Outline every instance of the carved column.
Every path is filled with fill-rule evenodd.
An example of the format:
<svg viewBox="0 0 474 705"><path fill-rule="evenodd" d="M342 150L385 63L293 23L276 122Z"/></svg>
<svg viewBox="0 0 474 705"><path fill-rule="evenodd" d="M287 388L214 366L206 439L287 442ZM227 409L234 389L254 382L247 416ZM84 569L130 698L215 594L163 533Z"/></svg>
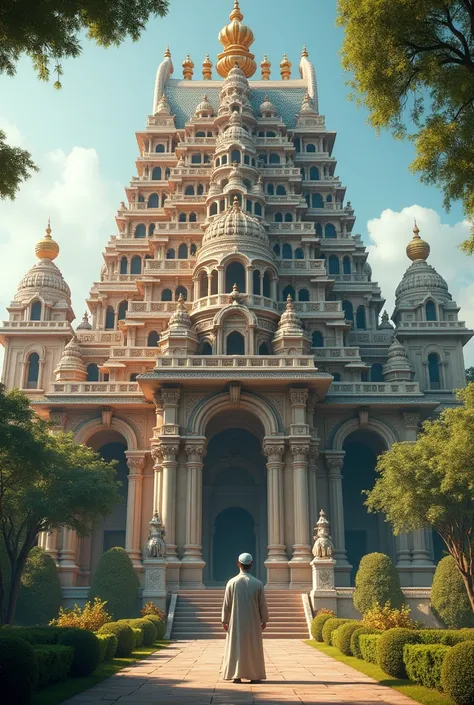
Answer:
<svg viewBox="0 0 474 705"><path fill-rule="evenodd" d="M332 522L333 541L335 545L335 550L334 557L337 563L336 570L340 572L341 570L347 574L343 582L349 584L349 575L351 567L348 562L345 547L344 518L344 514L342 484L342 470L344 459L345 451L326 451L326 464L328 469L329 481L329 496L330 514Z"/></svg>
<svg viewBox="0 0 474 705"><path fill-rule="evenodd" d="M317 460L319 456L319 441L313 440L310 445L308 456L308 476L309 498L309 523L310 529L315 526L318 519L317 475Z"/></svg>
<svg viewBox="0 0 474 705"><path fill-rule="evenodd" d="M153 501L153 513L158 512L161 518L162 516L163 493L162 468L162 456L161 449L156 446L152 446L151 453L154 464L153 466L154 472Z"/></svg>
<svg viewBox="0 0 474 705"><path fill-rule="evenodd" d="M128 470L128 490L127 507L125 548L130 557L135 568L140 570L142 569L141 558L141 520L142 498L143 474L145 463L145 457L143 453L138 454L136 451L126 451Z"/></svg>
<svg viewBox="0 0 474 705"><path fill-rule="evenodd" d="M59 568L58 568L61 584L64 587L70 587L76 585L76 578L79 571L79 568L76 562L76 552L77 536L75 530L64 527L62 529L62 546L59 559Z"/></svg>
<svg viewBox="0 0 474 705"><path fill-rule="evenodd" d="M287 587L289 581L288 560L284 538L284 508L283 485L283 458L285 447L283 440L276 440L264 439L263 452L267 460L267 504L268 526L268 554L265 563L267 570L269 587Z"/></svg>
<svg viewBox="0 0 474 705"><path fill-rule="evenodd" d="M40 533L38 537L38 544L40 548L42 548L52 557L56 564L58 563L58 558L59 554L58 547L58 529L54 529L51 531L45 531Z"/></svg>
<svg viewBox="0 0 474 705"><path fill-rule="evenodd" d="M293 457L292 467L293 471L294 513L295 523L294 530L295 542L293 546L293 552L292 561L309 562L312 556L310 543L309 504L308 487L309 489L308 476L308 457L310 446L307 444L295 443L291 440L291 450Z"/></svg>
<svg viewBox="0 0 474 705"><path fill-rule="evenodd" d="M206 452L206 438L199 438L186 441L185 450L188 459L186 463L186 517L184 555L181 570L181 583L189 587L202 587L202 571L205 564L202 558L202 475L203 463Z"/></svg>
<svg viewBox="0 0 474 705"><path fill-rule="evenodd" d="M180 562L177 556L176 535L176 478L178 462L177 457L179 450L179 441L170 442L162 441L159 447L161 452L162 480L162 521L166 532L167 556L167 583L172 591L179 589L179 582Z"/></svg>

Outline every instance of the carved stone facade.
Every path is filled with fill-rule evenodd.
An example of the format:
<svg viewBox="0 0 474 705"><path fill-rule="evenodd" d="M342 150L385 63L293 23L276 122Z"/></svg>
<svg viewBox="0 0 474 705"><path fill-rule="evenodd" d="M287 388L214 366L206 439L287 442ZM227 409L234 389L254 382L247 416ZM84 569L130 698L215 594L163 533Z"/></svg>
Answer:
<svg viewBox="0 0 474 705"><path fill-rule="evenodd" d="M395 538L382 518L366 513L361 492L373 483L376 456L397 440L415 440L420 423L453 399L452 390L465 384L462 347L472 335L463 322L442 278L426 261L430 250L416 229L406 251L411 262L397 290L392 323L383 311L384 298L373 276L361 236L353 233L355 214L336 172L333 135L319 109L315 70L304 50L298 76L292 78L290 61L282 61L282 80L270 80L270 63L264 60L259 78L240 10L233 10L234 41L230 48L225 34L217 65L220 79L211 81L212 61L205 59L202 79L193 79L190 59L184 81L174 78L170 50L158 68L152 113L137 138L139 152L136 169L116 216L117 229L105 246L103 266L87 301L88 311L74 332L69 288L54 261L60 250L49 229L36 248L37 262L21 281L0 331L0 341L6 348L3 375L5 386L25 389L39 415L52 421L56 430L73 429L77 442L90 444L108 459L116 459L125 502L85 540L65 531L42 537L41 542L56 560L64 586L87 587L101 553L113 544L125 546L144 584L144 550L150 517L157 512L166 530L167 590L219 584L234 570L234 556L227 567L223 536L229 553L253 550L257 575L274 588L311 589L312 533L321 508L331 520L337 586L350 586L360 556L375 549L388 553L397 561L404 586L429 586L437 547L428 531ZM150 567L148 589L160 589ZM322 571L318 580L332 590Z"/></svg>

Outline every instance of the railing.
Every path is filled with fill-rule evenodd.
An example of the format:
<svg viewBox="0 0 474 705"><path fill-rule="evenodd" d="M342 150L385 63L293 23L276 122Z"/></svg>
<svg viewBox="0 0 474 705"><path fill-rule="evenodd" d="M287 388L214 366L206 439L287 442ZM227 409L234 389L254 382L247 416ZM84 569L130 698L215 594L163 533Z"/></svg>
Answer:
<svg viewBox="0 0 474 705"><path fill-rule="evenodd" d="M325 265L325 260L289 260L277 259L277 265L281 273L288 273L288 270L295 272L303 270L305 271L309 270L312 272L316 272L319 274L326 274Z"/></svg>
<svg viewBox="0 0 474 705"><path fill-rule="evenodd" d="M291 142L287 138L279 137L261 137L255 136L254 141L256 146L272 145L289 146L293 146Z"/></svg>
<svg viewBox="0 0 474 705"><path fill-rule="evenodd" d="M92 331L82 330L76 330L76 336L81 344L93 343L94 344L103 344L107 343L111 344L118 343L122 343L123 338L121 332L111 331L100 331L96 330Z"/></svg>
<svg viewBox="0 0 474 705"><path fill-rule="evenodd" d="M246 368L307 368L315 370L314 364L314 360L312 356L290 357L266 356L213 356L207 356L171 357L159 357L156 361L156 369L173 368L180 368L184 367L193 369L200 368L231 367Z"/></svg>
<svg viewBox="0 0 474 705"><path fill-rule="evenodd" d="M283 176L295 177L301 180L301 174L298 168L282 166L278 167L275 165L267 165L263 164L259 166L262 170L261 176L266 179L271 176L280 178Z"/></svg>
<svg viewBox="0 0 474 705"><path fill-rule="evenodd" d="M351 330L349 334L349 342L358 345L362 345L382 343L385 344L389 343L394 334L394 329L387 329L389 328L375 331L357 331Z"/></svg>
<svg viewBox="0 0 474 705"><path fill-rule="evenodd" d="M218 295L213 295L201 298L193 302L192 307L192 311L193 313L204 308L216 306L224 306L228 305L229 294L222 294ZM271 299L263 296L242 294L245 296L245 305L250 306L258 306L264 308L269 308L276 311L277 309L277 304Z"/></svg>
<svg viewBox="0 0 474 705"><path fill-rule="evenodd" d="M323 301L319 302L294 302L293 305L297 312L308 313L326 312L329 313L338 313L342 312L342 303L338 301L334 302ZM287 303L281 302L277 305L280 312L284 311Z"/></svg>
<svg viewBox="0 0 474 705"><path fill-rule="evenodd" d="M171 168L171 172L170 179L174 176L180 178L186 176L209 176L209 172L208 168L203 168L198 166L191 168L187 166L180 166Z"/></svg>
<svg viewBox="0 0 474 705"><path fill-rule="evenodd" d="M159 348L155 347L119 347L110 349L110 358L141 359L148 359L157 357L159 353Z"/></svg>
<svg viewBox="0 0 474 705"><path fill-rule="evenodd" d="M71 324L67 321L28 321L24 320L22 321L4 321L0 326L0 328L6 328L13 329L24 328L35 329L39 328L48 329L66 329L72 331Z"/></svg>
<svg viewBox="0 0 474 705"><path fill-rule="evenodd" d="M147 274L159 270L184 271L193 270L196 264L196 259L191 260L145 260L145 269L144 273Z"/></svg>
<svg viewBox="0 0 474 705"><path fill-rule="evenodd" d="M155 229L152 238L157 235L158 231L201 231L200 223L196 222L160 222L155 224Z"/></svg>
<svg viewBox="0 0 474 705"><path fill-rule="evenodd" d="M144 314L148 316L153 316L153 314L157 314L168 313L176 311L176 302L143 302L133 301L129 303L128 312L129 318L137 315ZM133 313L133 316L129 315Z"/></svg>
<svg viewBox="0 0 474 705"><path fill-rule="evenodd" d="M313 348L312 351L315 358L320 359L343 359L347 358L356 359L360 358L359 349L356 347L343 348L333 347L327 347L325 348Z"/></svg>
<svg viewBox="0 0 474 705"><path fill-rule="evenodd" d="M185 195L181 193L174 193L169 196L168 201L174 203L178 202L199 203L205 203L206 199L207 199L207 195Z"/></svg>
<svg viewBox="0 0 474 705"><path fill-rule="evenodd" d="M131 394L142 395L138 383L134 382L93 382L71 383L52 383L53 394L70 395L74 394L77 395L114 395Z"/></svg>
<svg viewBox="0 0 474 705"><path fill-rule="evenodd" d="M310 235L315 237L314 223L302 222L286 222L280 223L274 222L265 223L269 226L270 231L284 230L299 231L306 231L306 234Z"/></svg>
<svg viewBox="0 0 474 705"><path fill-rule="evenodd" d="M418 383L407 382L385 383L353 382L354 383L340 382L333 382L330 388L328 395L372 395L376 396L387 395L419 395L420 392Z"/></svg>
<svg viewBox="0 0 474 705"><path fill-rule="evenodd" d="M465 328L466 326L465 322L461 321L405 321L397 324L397 328L410 329L416 329L421 328L425 329L432 328L438 329L449 328L454 328L456 329Z"/></svg>

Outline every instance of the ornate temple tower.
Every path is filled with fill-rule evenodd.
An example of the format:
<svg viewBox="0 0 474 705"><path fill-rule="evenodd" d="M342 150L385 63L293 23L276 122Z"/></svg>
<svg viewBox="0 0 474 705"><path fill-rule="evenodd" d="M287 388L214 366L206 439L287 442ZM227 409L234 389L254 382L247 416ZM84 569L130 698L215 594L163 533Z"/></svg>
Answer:
<svg viewBox="0 0 474 705"><path fill-rule="evenodd" d="M361 235L353 234L355 214L336 171L335 136L320 113L315 70L304 47L296 78L286 54L280 62L280 76L272 78L270 61L264 56L258 78L256 57L250 51L254 38L236 1L228 23L219 36L222 46L216 64L219 79L212 76L213 61L206 55L199 78L189 55L183 62L183 79L176 78L169 48L157 70L152 113L137 137L136 171L116 216L117 229L104 248L104 265L87 301L88 310L73 336L69 290L53 260L59 250L48 234L36 249L39 261L23 279L0 334L6 349L4 376L7 385L26 388L38 412L117 463L125 502L84 540L69 536L43 542L61 566L66 598L73 600L86 589L101 553L112 545L124 545L142 578L142 551L151 516L158 511L166 529L168 588L173 591L221 584L234 572L234 556L245 550L254 554L256 573L272 589L310 590L312 531L322 507L331 519L338 599L345 600L357 566L364 553L380 550L394 557L406 587L429 586L437 552L428 531L395 538L383 518L366 513L361 492L374 484L376 456L398 440L415 440L419 423L443 403L453 402L453 389L464 384L462 345L473 335L457 317L458 311L442 278L426 263L428 251L416 233L407 250L412 263L399 286L391 325L379 285L374 281Z"/></svg>

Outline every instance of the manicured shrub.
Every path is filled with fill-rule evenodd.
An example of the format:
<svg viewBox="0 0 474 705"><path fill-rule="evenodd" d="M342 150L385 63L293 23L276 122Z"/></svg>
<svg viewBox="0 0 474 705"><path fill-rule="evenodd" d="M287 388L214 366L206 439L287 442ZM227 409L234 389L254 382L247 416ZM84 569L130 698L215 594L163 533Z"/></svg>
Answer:
<svg viewBox="0 0 474 705"><path fill-rule="evenodd" d="M137 613L137 606L139 582L131 561L125 550L119 547L114 547L102 555L100 559L92 581L89 599L97 597L107 602L107 610L112 616L114 620L134 618Z"/></svg>
<svg viewBox="0 0 474 705"><path fill-rule="evenodd" d="M332 633L331 640L331 644L340 650L341 650L341 643L342 629L347 626L352 625L353 621L357 626L360 626L360 621L356 620L349 620L341 625Z"/></svg>
<svg viewBox="0 0 474 705"><path fill-rule="evenodd" d="M142 630L143 636L143 646L149 646L153 645L157 638L157 629L152 621L148 619L144 618L133 620L132 626L136 626Z"/></svg>
<svg viewBox="0 0 474 705"><path fill-rule="evenodd" d="M345 624L341 625L338 629L338 647L341 652L346 655L352 655L351 644L351 638L356 629L359 629L363 624L359 621L350 621Z"/></svg>
<svg viewBox="0 0 474 705"><path fill-rule="evenodd" d="M134 649L139 648L144 645L143 644L143 632L141 628L131 625L132 631L134 635Z"/></svg>
<svg viewBox="0 0 474 705"><path fill-rule="evenodd" d="M322 636L323 640L327 645L331 645L332 633L340 626L350 620L334 617L332 617L326 621L323 627L322 632Z"/></svg>
<svg viewBox="0 0 474 705"><path fill-rule="evenodd" d="M63 627L88 629L95 632L104 624L112 620L111 616L106 609L106 602L96 597L93 601L88 601L82 609L77 604L71 609L60 608L58 617L50 622L51 625Z"/></svg>
<svg viewBox="0 0 474 705"><path fill-rule="evenodd" d="M388 674L396 678L406 678L406 674L405 665L403 659L403 653L405 644L411 644L420 643L420 636L414 629L394 628L382 633L377 642L377 664Z"/></svg>
<svg viewBox="0 0 474 705"><path fill-rule="evenodd" d="M401 608L405 601L400 585L399 575L389 556L382 553L372 553L366 555L361 559L355 580L355 590L353 598L354 605L359 612L364 615L370 609L377 605L385 605L389 603L392 608Z"/></svg>
<svg viewBox="0 0 474 705"><path fill-rule="evenodd" d="M29 553L22 576L15 617L15 623L22 625L46 625L57 615L61 601L61 589L55 563L52 557L41 548L35 547Z"/></svg>
<svg viewBox="0 0 474 705"><path fill-rule="evenodd" d="M474 641L468 641L454 646L449 650L444 659L441 670L441 680L442 688L454 701L458 705L471 705L474 701Z"/></svg>
<svg viewBox="0 0 474 705"><path fill-rule="evenodd" d="M372 634L381 633L377 630L373 629L363 626L360 627L354 630L351 637L350 642L350 648L352 655L359 659L363 658L360 648L360 637L365 634Z"/></svg>
<svg viewBox="0 0 474 705"><path fill-rule="evenodd" d="M101 627L98 633L101 634L114 634L118 640L116 652L116 657L129 657L134 648L134 634L131 627L127 624L123 622L109 622Z"/></svg>
<svg viewBox="0 0 474 705"><path fill-rule="evenodd" d="M68 630L66 628L52 627L16 627L12 628L8 627L4 627L0 632L1 633L9 634L16 637L21 638L33 645L50 644L58 644L60 636Z"/></svg>
<svg viewBox="0 0 474 705"><path fill-rule="evenodd" d="M454 646L454 645L464 641L474 641L474 631L470 630L451 630L435 629L431 630L428 629L424 630L419 630L418 632L421 642L425 644L442 644L448 646Z"/></svg>
<svg viewBox="0 0 474 705"><path fill-rule="evenodd" d="M156 640L161 640L164 638L166 630L166 618L162 619L158 616L153 615L149 614L145 618L153 623L156 629L157 633Z"/></svg>
<svg viewBox="0 0 474 705"><path fill-rule="evenodd" d="M38 677L37 688L40 689L61 681L66 680L70 671L74 656L74 648L69 646L55 645L39 645L41 646L33 646L38 665Z"/></svg>
<svg viewBox="0 0 474 705"><path fill-rule="evenodd" d="M1 689L0 696L2 705L27 705L36 686L38 677L38 665L33 647L26 641L15 636L0 634L0 677Z"/></svg>
<svg viewBox="0 0 474 705"><path fill-rule="evenodd" d="M166 618L165 612L159 608L156 604L150 601L145 604L140 613L142 617L153 616L159 617L164 622Z"/></svg>
<svg viewBox="0 0 474 705"><path fill-rule="evenodd" d="M408 628L415 628L416 624L411 618L411 611L408 605L403 605L400 609L391 607L388 601L384 606L376 605L367 611L363 617L363 623L367 626L382 631L397 627Z"/></svg>
<svg viewBox="0 0 474 705"><path fill-rule="evenodd" d="M441 669L444 658L450 647L440 644L406 644L404 648L403 658L407 675L410 680L430 688L435 688L441 691Z"/></svg>
<svg viewBox="0 0 474 705"><path fill-rule="evenodd" d="M431 606L434 613L448 628L455 629L466 627L474 627L474 614L467 593L465 585L454 558L446 555L438 564L434 574L431 592Z"/></svg>
<svg viewBox="0 0 474 705"><path fill-rule="evenodd" d="M96 636L99 641L101 662L103 661L107 661L114 658L117 648L118 641L117 637L113 634L106 634L96 633Z"/></svg>
<svg viewBox="0 0 474 705"><path fill-rule="evenodd" d="M96 635L89 631L78 629L70 629L63 634L59 640L59 644L74 647L74 656L69 675L81 677L90 675L96 669L100 662L100 646Z"/></svg>
<svg viewBox="0 0 474 705"><path fill-rule="evenodd" d="M313 619L311 625L311 632L314 639L319 642L323 642L322 631L323 627L326 621L337 616L335 614L334 612L319 611Z"/></svg>
<svg viewBox="0 0 474 705"><path fill-rule="evenodd" d="M380 634L362 634L359 639L360 650L362 655L363 660L370 663L377 663L377 643L381 636Z"/></svg>

